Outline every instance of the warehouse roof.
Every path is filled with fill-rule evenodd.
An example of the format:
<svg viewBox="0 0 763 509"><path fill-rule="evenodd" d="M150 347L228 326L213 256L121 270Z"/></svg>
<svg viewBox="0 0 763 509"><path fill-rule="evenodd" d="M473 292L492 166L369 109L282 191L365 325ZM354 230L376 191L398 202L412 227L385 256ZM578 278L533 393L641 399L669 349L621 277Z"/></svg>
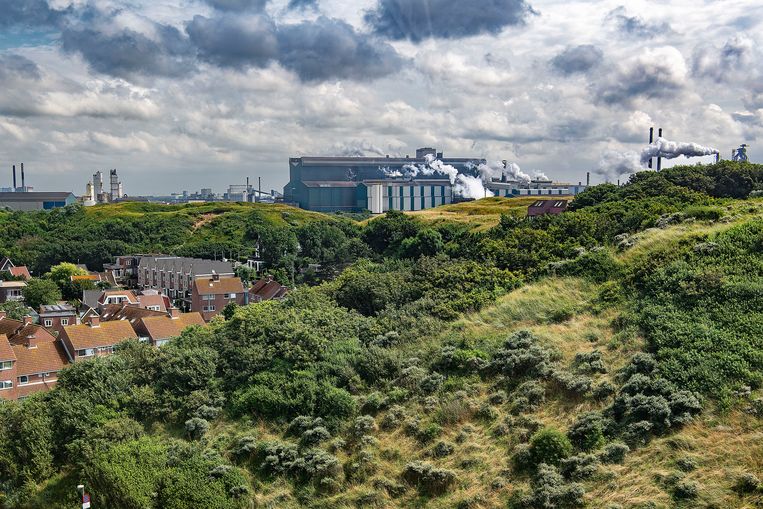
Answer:
<svg viewBox="0 0 763 509"><path fill-rule="evenodd" d="M70 198L74 198L73 193L69 192L0 192L0 202L44 201L65 201Z"/></svg>

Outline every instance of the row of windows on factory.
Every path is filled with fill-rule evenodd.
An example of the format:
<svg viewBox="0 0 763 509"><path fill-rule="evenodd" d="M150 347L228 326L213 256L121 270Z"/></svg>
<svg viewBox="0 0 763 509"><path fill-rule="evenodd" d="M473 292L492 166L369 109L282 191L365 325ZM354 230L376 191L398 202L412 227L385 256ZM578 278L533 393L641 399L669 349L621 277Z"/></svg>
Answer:
<svg viewBox="0 0 763 509"><path fill-rule="evenodd" d="M425 186L387 186L387 202L388 210L419 210L445 204L446 202L446 186ZM416 190L420 191L418 195L414 194ZM425 192L429 190L429 195Z"/></svg>

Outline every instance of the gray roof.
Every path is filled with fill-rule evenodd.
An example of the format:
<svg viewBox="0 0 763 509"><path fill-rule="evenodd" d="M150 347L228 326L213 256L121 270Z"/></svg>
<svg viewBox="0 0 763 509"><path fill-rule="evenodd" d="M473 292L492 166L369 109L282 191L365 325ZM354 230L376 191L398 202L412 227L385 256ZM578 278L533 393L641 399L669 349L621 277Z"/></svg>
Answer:
<svg viewBox="0 0 763 509"><path fill-rule="evenodd" d="M31 201L35 202L40 201L65 201L70 198L75 198L72 192L0 192L0 202L18 202Z"/></svg>
<svg viewBox="0 0 763 509"><path fill-rule="evenodd" d="M211 275L215 273L221 275L230 274L234 274L234 269L232 263L223 261L193 258L181 257L162 256L160 257L141 257L139 265L140 270L155 268L167 272L189 274L193 277L204 275Z"/></svg>
<svg viewBox="0 0 763 509"><path fill-rule="evenodd" d="M99 305L98 301L104 290L84 290L83 293L82 304L86 307L96 308Z"/></svg>
<svg viewBox="0 0 763 509"><path fill-rule="evenodd" d="M65 303L61 304L43 305L41 307L41 313L47 316L68 315L76 312L75 307Z"/></svg>

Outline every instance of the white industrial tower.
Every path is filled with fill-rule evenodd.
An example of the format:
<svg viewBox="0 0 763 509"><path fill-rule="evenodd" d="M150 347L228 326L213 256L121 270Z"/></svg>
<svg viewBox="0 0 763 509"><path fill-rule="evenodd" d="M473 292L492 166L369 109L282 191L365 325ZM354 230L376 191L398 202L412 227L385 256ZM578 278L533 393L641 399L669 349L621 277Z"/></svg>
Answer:
<svg viewBox="0 0 763 509"><path fill-rule="evenodd" d="M119 199L123 197L123 189L122 184L119 180L116 168L110 171L110 197L111 201Z"/></svg>

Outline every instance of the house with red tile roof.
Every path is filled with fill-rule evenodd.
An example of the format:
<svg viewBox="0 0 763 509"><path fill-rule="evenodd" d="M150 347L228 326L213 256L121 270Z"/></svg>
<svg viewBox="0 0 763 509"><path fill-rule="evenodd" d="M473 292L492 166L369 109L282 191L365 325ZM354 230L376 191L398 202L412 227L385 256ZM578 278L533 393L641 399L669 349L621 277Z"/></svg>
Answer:
<svg viewBox="0 0 763 509"><path fill-rule="evenodd" d="M0 260L0 273L7 272L13 276L27 281L31 278L31 274L26 266L15 266L9 257L5 257Z"/></svg>
<svg viewBox="0 0 763 509"><path fill-rule="evenodd" d="M64 326L77 324L80 323L77 311L73 306L65 302L61 302L56 304L42 305L39 310L39 321L47 330L55 331L58 335L62 331Z"/></svg>
<svg viewBox="0 0 763 509"><path fill-rule="evenodd" d="M249 302L253 303L276 299L279 300L285 297L288 292L288 288L275 280L272 276L268 275L254 283L249 290Z"/></svg>
<svg viewBox="0 0 763 509"><path fill-rule="evenodd" d="M0 399L13 400L17 399L17 390L16 386L17 376L17 359L12 347L5 334L0 334Z"/></svg>
<svg viewBox="0 0 763 509"><path fill-rule="evenodd" d="M528 217L535 217L548 214L554 215L558 215L564 212L567 208L568 204L567 200L550 199L548 200L538 200L529 206L527 214Z"/></svg>
<svg viewBox="0 0 763 509"><path fill-rule="evenodd" d="M60 338L69 359L73 362L84 359L113 354L115 346L126 340L139 338L130 323L124 320L106 321L102 322L99 316L92 316L86 324L65 326Z"/></svg>
<svg viewBox="0 0 763 509"><path fill-rule="evenodd" d="M193 281L191 296L191 311L200 312L205 321L208 321L221 312L226 305L232 302L241 305L248 303L248 296L244 289L241 279L237 277L226 277L222 278L215 274L207 278L198 278Z"/></svg>
<svg viewBox="0 0 763 509"><path fill-rule="evenodd" d="M4 311L0 311L0 334L5 335L12 344L22 343L32 336L39 341L53 341L57 338L51 331L39 325L34 324L31 316L25 316L22 321L8 318Z"/></svg>
<svg viewBox="0 0 763 509"><path fill-rule="evenodd" d="M172 308L168 313L161 316L142 317L134 327L139 336L148 338L151 344L158 347L162 346L167 343L170 339L180 336L184 329L193 326L204 326L207 324L199 312L182 313L176 308Z"/></svg>

